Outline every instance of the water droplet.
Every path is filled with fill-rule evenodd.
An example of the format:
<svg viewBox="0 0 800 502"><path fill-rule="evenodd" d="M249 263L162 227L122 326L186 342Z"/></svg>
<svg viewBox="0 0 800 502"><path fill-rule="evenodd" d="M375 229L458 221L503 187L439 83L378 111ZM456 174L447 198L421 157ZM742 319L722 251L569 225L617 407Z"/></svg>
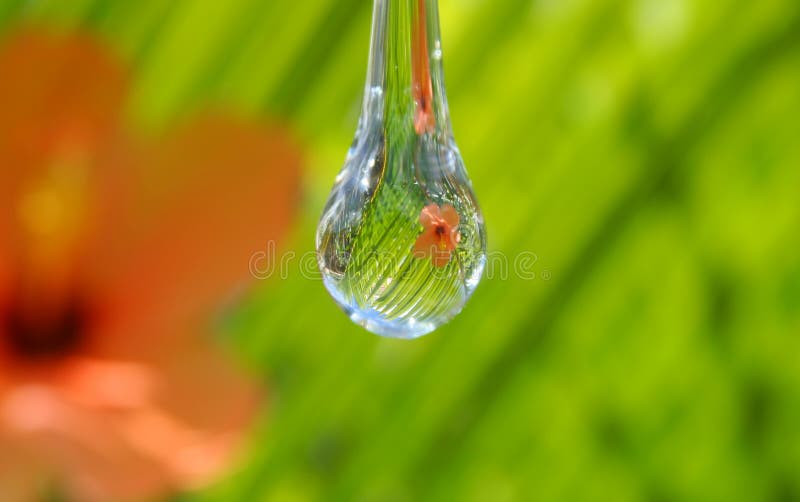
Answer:
<svg viewBox="0 0 800 502"><path fill-rule="evenodd" d="M442 71L437 0L375 0L371 53L362 115L355 140L323 212L317 232L318 261L326 288L354 322L377 334L396 338L414 338L429 333L458 314L479 283L486 259L486 240L482 216L451 131Z"/></svg>

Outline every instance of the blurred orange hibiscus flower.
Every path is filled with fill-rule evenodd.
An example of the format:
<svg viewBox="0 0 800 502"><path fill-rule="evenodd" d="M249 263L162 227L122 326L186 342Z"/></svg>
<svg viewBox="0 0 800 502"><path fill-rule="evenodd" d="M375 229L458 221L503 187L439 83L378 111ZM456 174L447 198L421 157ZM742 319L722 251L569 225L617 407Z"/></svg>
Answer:
<svg viewBox="0 0 800 502"><path fill-rule="evenodd" d="M0 164L0 495L8 502L35 500L54 486L70 500L139 500L197 486L217 475L228 460L258 404L259 387L229 363L210 340L209 316L232 289L247 279L250 254L287 231L298 190L300 156L284 130L216 115L200 118L162 138L139 138L124 127L123 112L128 80L125 69L92 37L32 31L11 34L0 46Z"/></svg>

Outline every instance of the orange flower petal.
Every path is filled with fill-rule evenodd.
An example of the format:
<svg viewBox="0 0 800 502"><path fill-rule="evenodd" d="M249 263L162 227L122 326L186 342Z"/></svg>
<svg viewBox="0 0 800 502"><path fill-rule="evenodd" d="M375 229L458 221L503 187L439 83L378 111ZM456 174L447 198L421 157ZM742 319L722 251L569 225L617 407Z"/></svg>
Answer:
<svg viewBox="0 0 800 502"><path fill-rule="evenodd" d="M434 232L426 229L417 239L415 243L415 256L420 257L426 257L431 256L432 251L436 248L438 239Z"/></svg>
<svg viewBox="0 0 800 502"><path fill-rule="evenodd" d="M20 502L35 502L40 499L40 483L44 474L42 466L17 445L15 437L3 437L11 432L4 429L3 420L0 416L0 444L4 445L0 453L0 492L5 500ZM3 404L0 400L0 410Z"/></svg>
<svg viewBox="0 0 800 502"><path fill-rule="evenodd" d="M4 237L8 235L0 225L0 305L8 305L11 293L10 289L11 285L11 277L12 273L11 258L8 254L9 250L8 243L4 241ZM0 383L2 380L2 376L0 376Z"/></svg>
<svg viewBox="0 0 800 502"><path fill-rule="evenodd" d="M128 245L107 250L102 269L107 280L97 288L111 294L116 310L110 314L117 328L132 331L127 338L142 339L151 347L154 334L159 337L172 326L205 320L239 286L252 281L249 268L252 255L266 250L268 241L282 239L290 226L298 200L301 156L287 132L278 126L263 126L220 116L206 116L183 128L152 149L137 191L145 196L137 202L135 218L128 222L120 222L115 234L123 236Z"/></svg>
<svg viewBox="0 0 800 502"><path fill-rule="evenodd" d="M14 458L46 459L48 465L31 469L41 478L46 472L61 474L60 480L74 500L119 501L149 499L167 494L178 487L185 488L207 483L220 474L240 444L258 402L258 393L253 384L231 368L211 345L200 338L193 346L148 365L84 359L74 361L69 374L63 374L49 384L19 385L0 394L0 441L5 447L0 453L0 466ZM109 386L118 385L117 392L126 393L129 377L141 380L142 374L159 385L145 391L137 403L119 403L118 398L109 406ZM19 442L20 451L7 457L9 441L2 437L4 429ZM104 384L82 381L82 364L88 373L105 380ZM32 487L42 480L24 478Z"/></svg>
<svg viewBox="0 0 800 502"><path fill-rule="evenodd" d="M41 477L59 474L57 480L72 499L87 501L115 501L138 500L161 493L172 487L163 466L127 445L118 425L125 415L100 412L80 406L66 398L57 388L45 385L20 385L9 395L3 396L5 407L11 410L12 426L16 426L15 434L26 453L46 461L48 465L37 471ZM14 422L14 413L18 418Z"/></svg>
<svg viewBox="0 0 800 502"><path fill-rule="evenodd" d="M432 255L432 262L434 266L440 268L446 266L449 262L451 258L451 254L450 251L446 251L436 250Z"/></svg>
<svg viewBox="0 0 800 502"><path fill-rule="evenodd" d="M14 189L8 182L21 177L29 177L33 170L47 167L47 162L42 162L56 150L70 146L71 142L88 146L87 150L92 151L107 141L116 131L123 108L123 103L127 90L127 76L121 65L94 39L80 34L54 34L41 31L21 31L6 38L0 50L0 74L14 77L0 79L0 156L4 160L13 160L15 164L0 163L0 189Z"/></svg>
<svg viewBox="0 0 800 502"><path fill-rule="evenodd" d="M150 361L158 371L157 375L162 384L153 403L154 408L126 424L125 431L127 439L135 449L145 452L167 467L176 485L186 487L208 483L220 474L237 452L261 401L261 392L252 379L248 379L244 373L235 369L208 337L187 338L187 344L171 353L166 353Z"/></svg>
<svg viewBox="0 0 800 502"><path fill-rule="evenodd" d="M460 219L459 215L455 208L452 205L446 204L441 207L440 212L440 216L453 230L459 225Z"/></svg>
<svg viewBox="0 0 800 502"><path fill-rule="evenodd" d="M439 212L439 207L435 204L431 204L424 207L420 213L419 222L423 227L428 228L438 221L440 217Z"/></svg>

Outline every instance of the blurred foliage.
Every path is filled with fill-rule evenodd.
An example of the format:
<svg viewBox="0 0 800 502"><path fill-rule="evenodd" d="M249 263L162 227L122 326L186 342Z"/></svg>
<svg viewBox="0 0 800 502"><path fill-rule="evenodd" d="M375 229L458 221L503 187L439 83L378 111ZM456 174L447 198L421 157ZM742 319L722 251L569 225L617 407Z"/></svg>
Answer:
<svg viewBox="0 0 800 502"><path fill-rule="evenodd" d="M305 203L289 249L297 253L286 278L267 281L227 322L243 354L260 369L272 392L270 413L240 471L223 484L188 500L345 500L390 501L449 500L800 501L800 19L800 3L793 0L441 0L446 73L455 133L486 216L491 251L511 257L508 278L497 268L457 320L419 342L382 340L355 327L336 307L319 281L303 278L302 268L313 270L313 232L323 204L356 126L365 71L371 6L369 0L68 0L1 0L2 27L34 23L94 30L136 66L136 85L129 114L139 127L155 130L210 102L250 115L278 114L288 120L307 150ZM517 277L512 259L522 253L536 253L535 279Z"/></svg>

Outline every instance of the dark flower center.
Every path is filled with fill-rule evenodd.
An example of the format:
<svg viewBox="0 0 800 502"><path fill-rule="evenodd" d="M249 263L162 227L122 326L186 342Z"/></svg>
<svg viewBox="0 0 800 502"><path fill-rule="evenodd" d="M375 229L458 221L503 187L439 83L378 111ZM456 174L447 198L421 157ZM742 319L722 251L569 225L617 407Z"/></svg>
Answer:
<svg viewBox="0 0 800 502"><path fill-rule="evenodd" d="M10 309L4 313L2 320L2 328L7 348L11 355L24 360L38 360L59 358L70 354L78 349L84 340L87 317L81 301L74 300L69 302L59 312L48 315L32 316L17 305L12 304Z"/></svg>
<svg viewBox="0 0 800 502"><path fill-rule="evenodd" d="M438 237L443 237L446 233L446 229L444 225L439 224L435 226L435 232Z"/></svg>

